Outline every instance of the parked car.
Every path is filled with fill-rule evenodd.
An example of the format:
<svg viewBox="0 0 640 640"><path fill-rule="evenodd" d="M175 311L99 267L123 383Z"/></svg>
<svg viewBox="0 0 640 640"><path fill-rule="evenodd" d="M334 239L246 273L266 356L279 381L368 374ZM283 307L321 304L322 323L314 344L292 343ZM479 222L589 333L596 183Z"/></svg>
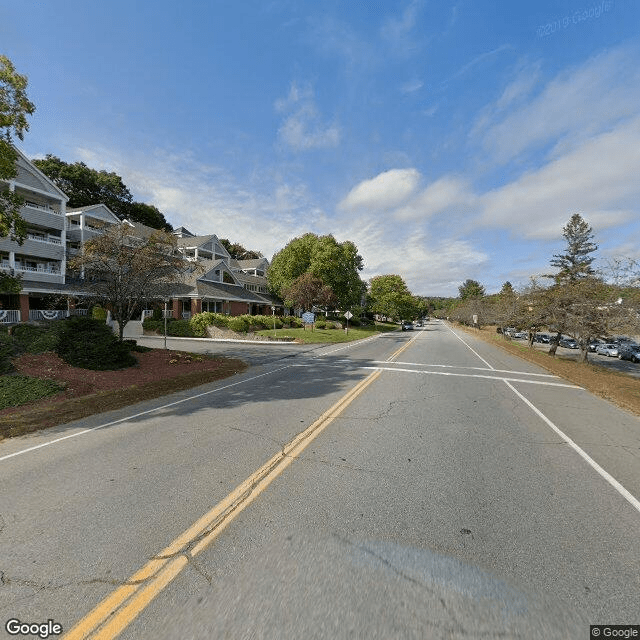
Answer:
<svg viewBox="0 0 640 640"><path fill-rule="evenodd" d="M542 343L545 344L549 344L550 340L550 336L548 334L544 333L536 333L534 336L534 342Z"/></svg>
<svg viewBox="0 0 640 640"><path fill-rule="evenodd" d="M622 360L629 360L636 363L640 362L640 345L631 345L629 346L621 346L618 351L618 358Z"/></svg>
<svg viewBox="0 0 640 640"><path fill-rule="evenodd" d="M605 343L597 346L595 351L597 354L604 355L611 357L617 357L619 352L619 348L617 344L611 343Z"/></svg>
<svg viewBox="0 0 640 640"><path fill-rule="evenodd" d="M589 342L587 346L588 350L592 352L595 352L598 346L602 344L603 344L603 342L599 340L596 339Z"/></svg>
<svg viewBox="0 0 640 640"><path fill-rule="evenodd" d="M578 349L579 345L577 341L573 338L563 338L559 340L559 345L566 348L573 349Z"/></svg>

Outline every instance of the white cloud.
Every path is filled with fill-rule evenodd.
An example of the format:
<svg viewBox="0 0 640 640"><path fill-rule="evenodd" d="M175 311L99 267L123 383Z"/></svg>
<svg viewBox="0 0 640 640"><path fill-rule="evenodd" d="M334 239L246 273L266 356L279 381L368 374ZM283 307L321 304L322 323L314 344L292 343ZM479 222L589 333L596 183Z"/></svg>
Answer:
<svg viewBox="0 0 640 640"><path fill-rule="evenodd" d="M405 83L401 86L401 92L405 94L415 93L417 91L421 89L424 85L423 81L418 79L414 79Z"/></svg>
<svg viewBox="0 0 640 640"><path fill-rule="evenodd" d="M436 214L449 211L455 208L472 206L475 201L475 197L470 190L468 182L456 176L445 176L432 183L403 206L398 208L394 213L395 217L400 220L423 219L428 218Z"/></svg>
<svg viewBox="0 0 640 640"><path fill-rule="evenodd" d="M640 173L640 117L636 117L610 131L594 137L577 148L537 170L529 172L507 185L484 194L480 199L482 214L480 220L482 225L517 229L521 236L541 239L558 237L563 226L573 212L580 212L596 230L624 223L637 215L637 204L640 198L640 183L637 177Z"/></svg>
<svg viewBox="0 0 640 640"><path fill-rule="evenodd" d="M521 77L506 89L494 107L489 108L479 119L472 131L472 137L480 136L484 146L498 162L503 163L523 153L563 139L563 148L578 145L593 135L607 130L622 118L630 117L637 113L640 102L640 72L637 53L634 49L620 48L595 56L579 67L562 72L541 91L533 100L505 114L504 109L518 94L529 90L526 79Z"/></svg>
<svg viewBox="0 0 640 640"><path fill-rule="evenodd" d="M412 0L404 9L399 17L390 17L385 20L381 28L381 37L390 44L394 53L404 56L412 54L419 46L409 37L416 24L422 3L421 0Z"/></svg>
<svg viewBox="0 0 640 640"><path fill-rule="evenodd" d="M374 211L385 211L402 205L416 190L420 180L420 173L415 169L393 169L380 174L372 179L363 181L353 188L338 206L340 210L352 211L360 209L366 209Z"/></svg>
<svg viewBox="0 0 640 640"><path fill-rule="evenodd" d="M276 101L275 107L278 112L288 113L278 132L280 139L288 146L297 151L337 147L340 141L340 129L335 123L329 124L323 123L315 103L313 92L309 87L301 89L293 82L287 99Z"/></svg>

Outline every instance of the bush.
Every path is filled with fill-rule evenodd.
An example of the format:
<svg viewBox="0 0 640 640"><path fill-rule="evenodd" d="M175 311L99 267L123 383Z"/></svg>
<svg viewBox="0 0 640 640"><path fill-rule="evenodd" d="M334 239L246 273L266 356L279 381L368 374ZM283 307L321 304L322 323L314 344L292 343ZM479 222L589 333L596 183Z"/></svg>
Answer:
<svg viewBox="0 0 640 640"><path fill-rule="evenodd" d="M320 319L315 321L315 327L320 329L324 329L327 327L327 323L325 319Z"/></svg>
<svg viewBox="0 0 640 640"><path fill-rule="evenodd" d="M150 318L146 318L143 322L143 329L149 331L153 331L163 333L164 329L164 320L155 320ZM167 323L171 322L169 319Z"/></svg>
<svg viewBox="0 0 640 640"><path fill-rule="evenodd" d="M94 370L114 370L128 367L137 363L136 359L129 351L129 347L125 344L120 343L109 327L99 320L82 316L73 316L62 322L56 351L63 360L73 366Z"/></svg>
<svg viewBox="0 0 640 640"><path fill-rule="evenodd" d="M0 333L0 374L4 374L11 373L14 369L11 359L19 354L19 349L13 337L4 333Z"/></svg>
<svg viewBox="0 0 640 640"><path fill-rule="evenodd" d="M175 337L199 337L194 331L191 327L189 320L173 320L167 323L167 335Z"/></svg>
<svg viewBox="0 0 640 640"><path fill-rule="evenodd" d="M249 322L246 317L242 316L236 316L230 318L228 322L228 328L235 332L244 333L248 332L249 328Z"/></svg>
<svg viewBox="0 0 640 640"><path fill-rule="evenodd" d="M153 310L152 314L151 319L155 321L162 321L163 319L163 310L159 308L157 308Z"/></svg>
<svg viewBox="0 0 640 640"><path fill-rule="evenodd" d="M15 326L12 332L12 335L20 350L30 353L43 353L47 351L55 351L58 343L60 332L64 322L64 319L52 322L45 327L36 325L26 324L20 324Z"/></svg>
<svg viewBox="0 0 640 640"><path fill-rule="evenodd" d="M107 317L107 311L103 308L99 306L94 306L91 311L91 317L96 320L101 320L99 321L105 322Z"/></svg>
<svg viewBox="0 0 640 640"><path fill-rule="evenodd" d="M194 334L200 337L204 337L207 335L206 328L213 324L212 319L213 314L210 312L200 312L202 313L194 314L189 320L189 324Z"/></svg>

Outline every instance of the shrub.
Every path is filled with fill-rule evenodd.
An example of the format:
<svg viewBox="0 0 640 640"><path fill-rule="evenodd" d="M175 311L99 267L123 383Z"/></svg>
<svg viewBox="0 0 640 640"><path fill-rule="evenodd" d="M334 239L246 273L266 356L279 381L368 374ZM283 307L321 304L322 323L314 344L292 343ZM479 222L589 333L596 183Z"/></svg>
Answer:
<svg viewBox="0 0 640 640"><path fill-rule="evenodd" d="M315 327L321 329L325 329L327 325L327 323L325 319L317 319L315 323Z"/></svg>
<svg viewBox="0 0 640 640"><path fill-rule="evenodd" d="M160 332L163 333L164 329L164 320L155 320L150 318L146 318L143 322L143 328L144 330ZM172 321L168 320L168 323Z"/></svg>
<svg viewBox="0 0 640 640"><path fill-rule="evenodd" d="M203 312L194 315L190 318L189 323L191 328L195 335L202 337L204 337L207 335L206 330L207 326L213 325L213 318L214 314L210 312Z"/></svg>
<svg viewBox="0 0 640 640"><path fill-rule="evenodd" d="M60 331L65 320L58 320L52 322L45 327L37 325L25 324L16 325L13 330L12 334L20 350L30 353L43 353L47 351L55 351L58 343Z"/></svg>
<svg viewBox="0 0 640 640"><path fill-rule="evenodd" d="M284 325L288 324L292 328L301 328L305 325L302 319L294 316L287 316L283 318Z"/></svg>
<svg viewBox="0 0 640 640"><path fill-rule="evenodd" d="M240 316L236 316L230 318L228 322L228 328L232 330L232 331L246 333L249 329L249 322L246 317Z"/></svg>
<svg viewBox="0 0 640 640"><path fill-rule="evenodd" d="M105 322L107 317L107 311L103 308L99 306L94 306L91 311L91 317L96 320L101 320L99 321Z"/></svg>
<svg viewBox="0 0 640 640"><path fill-rule="evenodd" d="M190 320L173 320L167 323L167 335L175 337L198 337L190 325Z"/></svg>
<svg viewBox="0 0 640 640"><path fill-rule="evenodd" d="M137 362L134 356L130 354L129 347L125 344L120 343L109 327L99 320L82 316L73 316L63 322L59 335L56 351L61 358L71 365L92 370L113 370L132 366Z"/></svg>
<svg viewBox="0 0 640 640"><path fill-rule="evenodd" d="M0 333L0 374L4 374L12 372L14 369L11 359L19 354L19 349L13 337L4 333Z"/></svg>
<svg viewBox="0 0 640 640"><path fill-rule="evenodd" d="M163 319L163 310L159 308L155 308L152 312L151 319L155 321L162 321Z"/></svg>

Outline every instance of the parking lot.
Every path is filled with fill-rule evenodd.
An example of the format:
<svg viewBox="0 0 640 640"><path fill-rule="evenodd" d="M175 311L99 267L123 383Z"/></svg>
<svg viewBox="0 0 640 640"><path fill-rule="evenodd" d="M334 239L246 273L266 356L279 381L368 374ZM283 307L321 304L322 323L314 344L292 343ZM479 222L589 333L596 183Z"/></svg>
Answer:
<svg viewBox="0 0 640 640"><path fill-rule="evenodd" d="M618 371L635 377L640 378L640 364L625 360L621 360L616 357L612 357L598 354L590 351L588 355L588 360L590 363ZM564 358L571 358L577 361L580 355L580 349L571 349L560 346L558 346L556 354ZM545 352L549 350L549 344L534 342L534 348ZM526 342L526 339L515 339L519 342Z"/></svg>

